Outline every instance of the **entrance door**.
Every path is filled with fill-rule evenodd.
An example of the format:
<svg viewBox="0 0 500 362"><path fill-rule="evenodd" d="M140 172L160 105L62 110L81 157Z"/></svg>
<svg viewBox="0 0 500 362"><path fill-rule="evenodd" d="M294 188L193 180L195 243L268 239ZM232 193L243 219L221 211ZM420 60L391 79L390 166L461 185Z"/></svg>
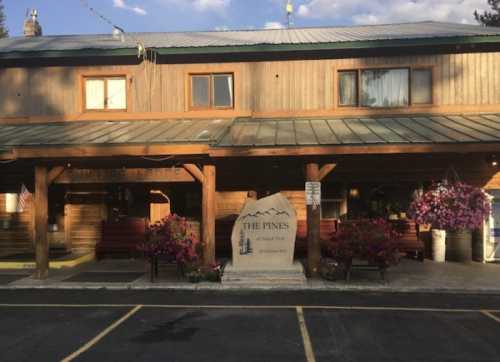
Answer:
<svg viewBox="0 0 500 362"><path fill-rule="evenodd" d="M150 190L150 223L153 224L160 221L164 218L170 215L171 210L170 205L170 200L167 195L165 195L162 191L158 190Z"/></svg>

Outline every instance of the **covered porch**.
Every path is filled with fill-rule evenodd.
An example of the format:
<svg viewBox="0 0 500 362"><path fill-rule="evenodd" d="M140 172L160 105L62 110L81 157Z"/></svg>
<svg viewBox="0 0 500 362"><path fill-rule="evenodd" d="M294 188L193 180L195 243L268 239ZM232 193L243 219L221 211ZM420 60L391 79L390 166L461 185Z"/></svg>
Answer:
<svg viewBox="0 0 500 362"><path fill-rule="evenodd" d="M108 122L81 122L62 124L0 126L0 142L2 146L2 192L15 194L24 182L32 195L31 213L17 214L23 234L15 234L14 230L2 230L5 249L17 245L11 235L15 235L35 257L35 277L42 279L48 278L51 238L58 232L64 248L76 253L80 249L98 253L107 226L116 221L114 228L128 233L133 218L143 220L142 229L168 210L190 218L203 244L203 260L208 264L231 255L229 231L246 198L257 198L277 192L285 194L297 210L299 226L296 245L296 259L307 258L306 264L312 276L318 271L322 246L332 225L350 218L398 215L401 219L414 190L446 176L447 169L453 168L463 180L488 189L500 188L499 172L493 161L500 153L500 117L495 115L412 118L302 120L200 120ZM322 206L315 209L305 204L304 181L322 181ZM130 251L139 239L130 238ZM155 197L161 197L164 202L154 202ZM322 232L322 225L327 225L327 232ZM122 245L125 238L120 235Z"/></svg>

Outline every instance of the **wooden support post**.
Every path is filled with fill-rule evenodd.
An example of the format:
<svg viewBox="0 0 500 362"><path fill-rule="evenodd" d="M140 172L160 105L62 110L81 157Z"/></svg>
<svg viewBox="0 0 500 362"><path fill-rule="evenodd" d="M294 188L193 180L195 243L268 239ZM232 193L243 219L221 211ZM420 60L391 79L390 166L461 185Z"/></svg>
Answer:
<svg viewBox="0 0 500 362"><path fill-rule="evenodd" d="M49 246L47 237L48 225L48 176L47 167L43 166L35 166L35 184L34 207L34 231L35 243L36 265L36 270L34 276L37 279L45 279L48 277L49 267Z"/></svg>
<svg viewBox="0 0 500 362"><path fill-rule="evenodd" d="M215 262L215 236L216 190L216 167L213 165L203 165L203 177L204 181L202 185L202 240L204 244L203 253L203 260L206 266Z"/></svg>
<svg viewBox="0 0 500 362"><path fill-rule="evenodd" d="M320 233L321 205L307 205L307 238L308 242L307 251L307 262L309 275L312 276L317 275L320 266L321 252L321 247L319 235ZM306 177L307 181L314 182L320 181L320 175L318 163L308 163L306 166Z"/></svg>
<svg viewBox="0 0 500 362"><path fill-rule="evenodd" d="M319 171L318 181L321 181L336 168L336 164L330 163L331 164L327 164L323 165Z"/></svg>
<svg viewBox="0 0 500 362"><path fill-rule="evenodd" d="M48 176L47 177L48 181L47 181L50 186L64 171L66 169L62 166L55 166L48 172Z"/></svg>
<svg viewBox="0 0 500 362"><path fill-rule="evenodd" d="M202 184L204 183L204 175L202 171L194 164L183 164L184 169L187 171Z"/></svg>

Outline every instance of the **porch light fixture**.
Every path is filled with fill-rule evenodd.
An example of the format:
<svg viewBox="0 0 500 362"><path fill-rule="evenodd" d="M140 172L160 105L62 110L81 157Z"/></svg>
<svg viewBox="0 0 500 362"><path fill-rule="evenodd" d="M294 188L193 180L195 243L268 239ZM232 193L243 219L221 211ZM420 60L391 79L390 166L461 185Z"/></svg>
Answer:
<svg viewBox="0 0 500 362"><path fill-rule="evenodd" d="M18 194L14 193L7 193L5 197L5 212L9 214L15 213L17 212L18 200Z"/></svg>
<svg viewBox="0 0 500 362"><path fill-rule="evenodd" d="M491 155L487 157L486 161L493 167L497 167L499 162L499 161L496 155Z"/></svg>
<svg viewBox="0 0 500 362"><path fill-rule="evenodd" d="M350 198L354 198L352 199L358 198L360 197L360 193L358 188L352 188L349 190L349 194Z"/></svg>

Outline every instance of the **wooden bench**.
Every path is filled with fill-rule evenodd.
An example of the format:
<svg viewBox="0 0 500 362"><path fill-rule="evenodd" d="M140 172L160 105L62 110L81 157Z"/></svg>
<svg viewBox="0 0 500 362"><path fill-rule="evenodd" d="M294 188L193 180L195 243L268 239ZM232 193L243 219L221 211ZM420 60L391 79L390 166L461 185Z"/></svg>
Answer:
<svg viewBox="0 0 500 362"><path fill-rule="evenodd" d="M402 253L408 254L410 253L414 253L420 261L424 261L425 254L425 250L424 243L419 237L418 232L418 228L415 222L411 220L393 220L389 221L398 232L402 234L400 239L397 244L398 250Z"/></svg>
<svg viewBox="0 0 500 362"><path fill-rule="evenodd" d="M414 221L410 220L390 220L389 223L393 226L395 230L401 234L401 238L397 242L397 247L400 253L408 254L412 253L417 256L418 260L423 262L425 257L425 249L424 242L419 238L418 231L418 227ZM342 222L347 223L352 222L349 220ZM342 223L340 223L339 227L341 227Z"/></svg>
<svg viewBox="0 0 500 362"><path fill-rule="evenodd" d="M295 253L300 255L301 254L305 255L307 252L307 220L298 220L297 225L297 235L295 249ZM322 219L320 222L320 240L322 245L324 245L331 240L333 234L337 231L338 223L338 219Z"/></svg>
<svg viewBox="0 0 500 362"><path fill-rule="evenodd" d="M126 255L130 257L138 256L137 245L145 241L146 237L147 223L147 219L143 218L127 218L119 221L104 221L102 225L102 232L101 239L96 245L96 258L99 259L106 255Z"/></svg>

